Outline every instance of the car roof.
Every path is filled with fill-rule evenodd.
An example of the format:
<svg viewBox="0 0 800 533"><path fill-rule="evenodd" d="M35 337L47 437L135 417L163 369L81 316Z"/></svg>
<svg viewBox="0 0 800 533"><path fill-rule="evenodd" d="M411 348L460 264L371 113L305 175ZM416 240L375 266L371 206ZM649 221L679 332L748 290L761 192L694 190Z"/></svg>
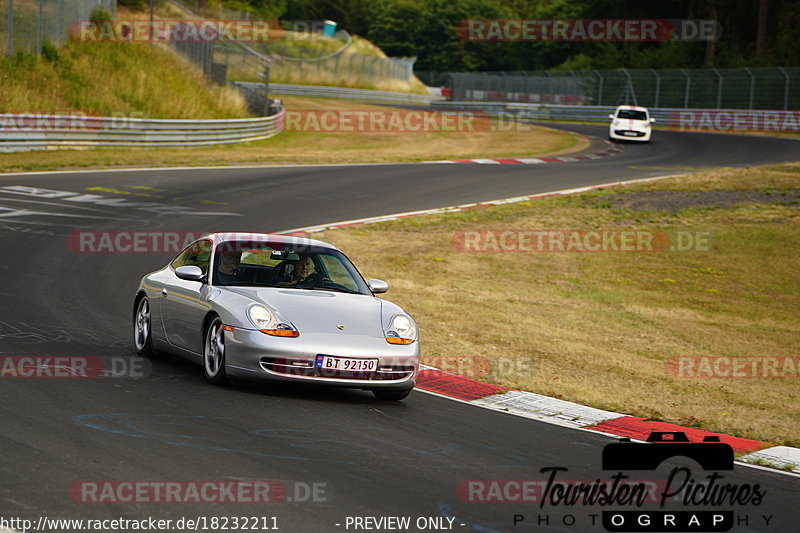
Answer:
<svg viewBox="0 0 800 533"><path fill-rule="evenodd" d="M648 112L648 108L639 106L631 105L621 105L617 107L617 111L622 110L630 110L643 111Z"/></svg>
<svg viewBox="0 0 800 533"><path fill-rule="evenodd" d="M291 235L260 233L236 232L217 232L207 234L197 240L211 239L215 247L221 243L235 241L246 241L269 242L286 244L290 244L301 247L307 247L314 246L336 250L339 250L335 246L322 241Z"/></svg>

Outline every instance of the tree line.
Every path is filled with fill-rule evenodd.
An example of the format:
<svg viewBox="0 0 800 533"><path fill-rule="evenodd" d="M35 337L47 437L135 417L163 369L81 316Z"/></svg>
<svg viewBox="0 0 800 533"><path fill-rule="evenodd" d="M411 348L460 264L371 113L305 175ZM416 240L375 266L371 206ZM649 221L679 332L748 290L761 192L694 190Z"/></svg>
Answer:
<svg viewBox="0 0 800 533"><path fill-rule="evenodd" d="M797 37L800 24L800 0L659 0L644 2L640 0L223 0L226 5L234 8L244 6L268 16L289 20L335 20L344 29L369 39L391 56L418 57L415 69L431 71L501 71L557 69L672 68L720 67L795 66L800 64L800 41ZM716 41L620 42L531 42L492 42L465 40L462 32L464 21L474 19L529 20L541 19L714 19L722 28Z"/></svg>

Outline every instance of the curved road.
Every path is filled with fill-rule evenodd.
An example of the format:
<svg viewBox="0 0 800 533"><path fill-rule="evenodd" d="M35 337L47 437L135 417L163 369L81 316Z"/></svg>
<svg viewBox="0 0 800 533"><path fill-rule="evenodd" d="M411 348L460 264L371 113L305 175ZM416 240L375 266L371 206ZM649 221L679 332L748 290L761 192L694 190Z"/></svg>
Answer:
<svg viewBox="0 0 800 533"><path fill-rule="evenodd" d="M176 519L201 516L276 516L279 529L288 532L356 531L346 516L410 516L413 532L417 517L453 518L456 531L604 531L596 515L613 507L480 502L486 491L462 492L467 480L545 480L544 467L568 468L558 479L587 480L611 478L600 466L601 451L611 438L488 411L419 392L400 403L377 402L368 392L247 384L225 389L206 385L200 367L181 360L143 362L135 357L130 340L131 297L141 275L166 263L172 254L75 253L69 237L80 231L274 231L357 218L563 189L626 179L678 173L715 166L746 166L800 159L798 141L767 138L657 131L652 145L628 145L624 153L601 160L543 165L388 165L93 172L0 176L0 226L3 252L0 321L0 356L96 356L121 376L90 379L0 379L0 517ZM273 505L170 503L82 503L80 490L98 481L280 480L289 490L287 500ZM784 505L800 498L798 478L739 466L724 481L739 486L758 484L765 493L763 502L718 507L735 511L738 522L731 531L793 532L800 518L798 507ZM563 126L567 129L602 136L604 127ZM667 468L641 474L642 479L663 479ZM524 521L513 526L514 515L524 515ZM316 485L316 498L306 490Z"/></svg>

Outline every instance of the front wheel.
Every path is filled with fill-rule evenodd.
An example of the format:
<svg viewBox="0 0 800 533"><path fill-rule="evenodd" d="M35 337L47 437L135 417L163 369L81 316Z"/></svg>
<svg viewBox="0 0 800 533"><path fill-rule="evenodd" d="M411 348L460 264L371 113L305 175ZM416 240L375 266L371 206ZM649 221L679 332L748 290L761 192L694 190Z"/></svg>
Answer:
<svg viewBox="0 0 800 533"><path fill-rule="evenodd" d="M223 385L227 383L227 377L225 369L225 348L223 324L219 317L215 317L208 326L205 338L203 363L206 380L210 383L217 385Z"/></svg>
<svg viewBox="0 0 800 533"><path fill-rule="evenodd" d="M134 341L137 353L141 356L153 358L158 355L152 345L152 332L150 306L148 298L144 296L138 301L134 315Z"/></svg>
<svg viewBox="0 0 800 533"><path fill-rule="evenodd" d="M373 389L373 393L377 399L381 400L390 401L397 401L405 399L410 393L414 389Z"/></svg>

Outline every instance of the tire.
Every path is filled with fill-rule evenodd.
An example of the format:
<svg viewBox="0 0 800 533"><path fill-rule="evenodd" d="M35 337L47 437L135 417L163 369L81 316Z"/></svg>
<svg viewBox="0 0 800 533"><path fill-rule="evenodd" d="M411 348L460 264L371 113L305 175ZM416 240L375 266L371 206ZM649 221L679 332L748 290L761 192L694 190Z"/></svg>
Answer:
<svg viewBox="0 0 800 533"><path fill-rule="evenodd" d="M134 337L134 343L137 353L141 356L151 358L156 358L161 355L153 348L152 341L152 329L149 299L143 295L137 302L133 317Z"/></svg>
<svg viewBox="0 0 800 533"><path fill-rule="evenodd" d="M205 336L203 360L203 366L206 380L210 383L216 385L224 385L228 383L225 367L225 354L224 333L222 321L217 315L209 324L206 331Z"/></svg>
<svg viewBox="0 0 800 533"><path fill-rule="evenodd" d="M397 401L405 399L410 393L414 389L373 389L373 393L377 399L387 401Z"/></svg>

